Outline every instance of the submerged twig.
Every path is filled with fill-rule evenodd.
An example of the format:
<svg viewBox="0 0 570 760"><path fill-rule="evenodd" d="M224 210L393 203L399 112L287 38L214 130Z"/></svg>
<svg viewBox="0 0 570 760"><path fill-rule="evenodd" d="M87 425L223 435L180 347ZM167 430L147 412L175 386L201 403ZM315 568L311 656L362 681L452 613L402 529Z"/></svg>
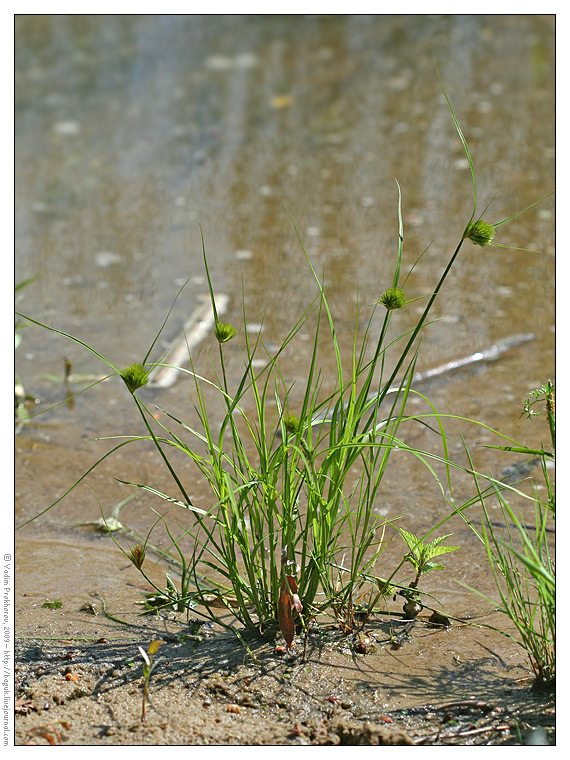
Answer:
<svg viewBox="0 0 570 760"><path fill-rule="evenodd" d="M531 333L524 333L511 336L501 340L486 348L462 358L450 361L423 372L416 372L412 377L411 386L415 386L442 376L486 362L495 361L506 352L527 342L534 340L535 336ZM311 421L313 425L323 422L330 422L332 412L328 410L313 417ZM378 390L367 397L368 402L373 401L379 394ZM397 391L400 386L395 386L388 391Z"/></svg>
<svg viewBox="0 0 570 760"><path fill-rule="evenodd" d="M202 304L195 309L185 323L181 332L172 342L159 366L150 373L151 378L148 387L159 389L164 389L172 386L175 382L179 375L179 368L188 363L191 349L195 347L208 335L208 331L214 324L214 314L209 296L204 295ZM226 310L229 298L226 294L220 293L215 296L216 311L220 314Z"/></svg>

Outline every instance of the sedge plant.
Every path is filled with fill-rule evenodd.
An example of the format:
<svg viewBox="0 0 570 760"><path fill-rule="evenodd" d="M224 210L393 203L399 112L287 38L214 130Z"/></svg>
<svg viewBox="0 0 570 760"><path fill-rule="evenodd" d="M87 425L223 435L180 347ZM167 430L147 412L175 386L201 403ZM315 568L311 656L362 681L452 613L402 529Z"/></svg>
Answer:
<svg viewBox="0 0 570 760"><path fill-rule="evenodd" d="M514 625L515 633L505 633L524 649L534 674L536 687L554 685L556 659L555 616L556 608L555 585L554 533L556 516L554 487L548 467L555 463L555 419L554 386L549 381L530 395L523 405L523 413L531 419L539 413L533 408L539 401L543 401L550 434L551 452L545 447L539 450L523 446L496 446L497 450L516 452L539 460L542 484L533 480L530 497L523 489L524 478L506 490L501 482L472 472L478 500L482 508L483 518L479 527L472 519L467 522L483 544L495 582L498 595L498 608ZM512 504L522 499L530 500L534 513L533 521L525 521ZM502 527L491 516L491 500L499 505ZM490 482L490 487L485 487L485 481Z"/></svg>
<svg viewBox="0 0 570 760"><path fill-rule="evenodd" d="M377 301L364 319L360 308L348 363L339 341L325 281L314 268L290 214L304 260L315 286L315 298L292 326L276 351L264 345L260 332L250 332L243 296L243 327L220 322L202 233L202 252L214 317L212 341L218 355L213 377L198 372L190 355L190 369L179 369L193 380L192 398L198 422L192 424L159 407L162 415L158 421L144 399L144 388L153 369L163 362L148 360L166 323L166 319L143 360L123 369L81 340L27 317L32 322L64 335L92 352L122 379L145 428L146 434L123 439L88 471L119 448L144 439L157 449L176 487L175 494L165 493L146 483L131 483L191 515L190 527L157 512L157 519L170 537L169 559L179 570L178 584L169 575L166 589L154 588L174 610L193 609L240 634L237 626L220 613L220 604L242 627L262 633L275 630L283 588L305 617L327 611L349 630L356 604L365 599L370 610L405 561L416 561L420 546L424 549L416 576L432 568L429 559L453 548L440 546L442 540L416 536L407 556L386 580L377 578L375 568L385 547L388 524L374 512L393 450L408 452L437 477L427 454L405 445L402 431L420 417L405 414L415 365L418 338L429 321L430 312L466 240L481 246L494 245L495 228L508 220L491 225L476 216L477 188L471 153L444 89L449 110L470 165L474 197L472 213L462 230L454 250L414 326L392 340L388 329L411 300L405 295L409 276L401 278L404 244L401 191L398 184L398 243L393 274L382 283ZM314 336L303 388L287 383L281 360L302 329L309 326ZM176 470L171 452L183 453L195 466L212 493L207 509L196 507ZM327 341L336 367L334 384L325 386L320 366L321 346ZM228 344L239 339L244 362L240 375L228 371ZM126 553L135 567L143 572L144 554L141 548ZM441 461L446 460L445 436ZM65 494L41 513L57 504ZM87 472L66 493L83 480Z"/></svg>

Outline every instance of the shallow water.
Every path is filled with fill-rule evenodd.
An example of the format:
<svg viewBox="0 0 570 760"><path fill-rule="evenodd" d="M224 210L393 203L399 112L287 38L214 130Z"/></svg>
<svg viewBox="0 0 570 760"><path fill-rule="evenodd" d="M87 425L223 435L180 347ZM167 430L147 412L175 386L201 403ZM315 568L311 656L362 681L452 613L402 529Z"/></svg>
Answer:
<svg viewBox="0 0 570 760"><path fill-rule="evenodd" d="M392 281L397 244L397 179L402 189L406 272L430 244L405 287L409 298L431 293L471 214L472 186L464 154L441 93L434 65L435 59L471 150L478 177L479 209L492 223L509 217L554 188L554 27L552 17L532 16L18 16L16 27L16 279L38 278L21 292L20 310L76 336L123 366L143 358L183 281L191 277L163 333L166 342L174 338L206 289L199 224L202 228L215 289L230 296L226 319L242 325L242 288L249 322L262 322L265 343L277 346L317 293L286 209L290 210L316 270L332 284L331 298L344 359L349 361L358 302L370 305ZM432 315L441 319L426 329L417 365L421 370L470 353L514 333L533 332L537 338L492 365L433 387L428 395L441 411L475 417L535 447L548 436L540 421L519 420L522 401L554 372L554 201L550 198L497 230L497 242L540 250L541 254L465 245ZM90 438L143 432L123 385L115 379L33 420L17 438L16 523L29 519L60 496L110 445ZM123 560L110 542L75 524L100 518L96 497L82 486L36 523L17 532L21 585L17 614L29 629L35 613L23 591L46 597L87 597L99 581L119 607L133 602L133 588L114 580ZM29 325L15 359L22 382L46 407L66 399L64 386L45 377L62 373L66 356L76 373L103 374L107 368L82 347ZM113 478L165 484L159 458L141 446L123 449L87 479L107 515L126 493ZM437 489L403 461L391 480L382 507L413 512L408 529L420 531L442 514ZM470 565L469 582L492 589L473 537L457 525L463 548L449 563L456 578ZM143 398L191 419L191 383L183 380L165 392L143 391ZM281 365L288 383L304 380L312 338L304 331ZM138 497L122 512L126 523L142 532L152 524L151 501ZM181 462L181 473L200 506L209 497L194 471ZM228 346L231 384L240 374L239 338ZM411 327L421 300L397 315L397 332ZM198 369L209 372L208 340L192 355ZM325 382L334 378L333 353L323 359ZM456 589L441 582L450 602L464 604ZM472 432L470 444L489 442Z"/></svg>

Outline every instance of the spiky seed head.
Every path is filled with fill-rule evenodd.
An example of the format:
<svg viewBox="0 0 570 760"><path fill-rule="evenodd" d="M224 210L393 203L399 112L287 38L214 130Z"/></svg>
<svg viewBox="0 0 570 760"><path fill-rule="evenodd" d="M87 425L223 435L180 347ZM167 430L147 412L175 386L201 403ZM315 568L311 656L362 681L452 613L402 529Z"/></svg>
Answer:
<svg viewBox="0 0 570 760"><path fill-rule="evenodd" d="M131 549L128 555L129 558L138 570L141 570L144 563L145 557L145 549L139 544L135 544Z"/></svg>
<svg viewBox="0 0 570 760"><path fill-rule="evenodd" d="M293 414L288 413L283 416L283 422L286 432L290 434L294 435L298 433L300 429L300 420L297 416Z"/></svg>
<svg viewBox="0 0 570 760"><path fill-rule="evenodd" d="M464 237L470 239L475 245L485 246L489 245L493 240L495 233L495 227L481 219L474 222L472 222L467 226Z"/></svg>
<svg viewBox="0 0 570 760"><path fill-rule="evenodd" d="M227 342L235 336L237 332L235 328L231 324L218 321L215 327L215 336L220 344Z"/></svg>
<svg viewBox="0 0 570 760"><path fill-rule="evenodd" d="M120 374L130 392L133 394L139 388L147 384L149 372L144 366L138 363L134 363L121 371Z"/></svg>
<svg viewBox="0 0 570 760"><path fill-rule="evenodd" d="M395 286L385 291L385 292L380 298L380 303L388 310L403 309L406 304L405 292Z"/></svg>

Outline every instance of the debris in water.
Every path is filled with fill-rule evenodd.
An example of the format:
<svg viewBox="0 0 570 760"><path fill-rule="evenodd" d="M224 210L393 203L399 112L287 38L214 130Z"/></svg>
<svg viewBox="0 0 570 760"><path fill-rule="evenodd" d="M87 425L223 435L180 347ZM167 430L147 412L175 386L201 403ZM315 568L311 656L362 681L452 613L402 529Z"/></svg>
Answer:
<svg viewBox="0 0 570 760"><path fill-rule="evenodd" d="M201 342L208 334L208 329L214 325L214 316L210 298L207 294L202 296L202 305L198 306L185 323L181 332L171 345L161 362L161 364L170 366L159 366L150 373L149 388L167 388L173 385L179 377L179 369L189 363L189 352ZM227 295L220 293L215 296L216 309L219 316L225 312L229 299Z"/></svg>
<svg viewBox="0 0 570 760"><path fill-rule="evenodd" d="M276 95L271 98L271 104L272 108L277 109L282 109L290 106L293 102L293 95Z"/></svg>

